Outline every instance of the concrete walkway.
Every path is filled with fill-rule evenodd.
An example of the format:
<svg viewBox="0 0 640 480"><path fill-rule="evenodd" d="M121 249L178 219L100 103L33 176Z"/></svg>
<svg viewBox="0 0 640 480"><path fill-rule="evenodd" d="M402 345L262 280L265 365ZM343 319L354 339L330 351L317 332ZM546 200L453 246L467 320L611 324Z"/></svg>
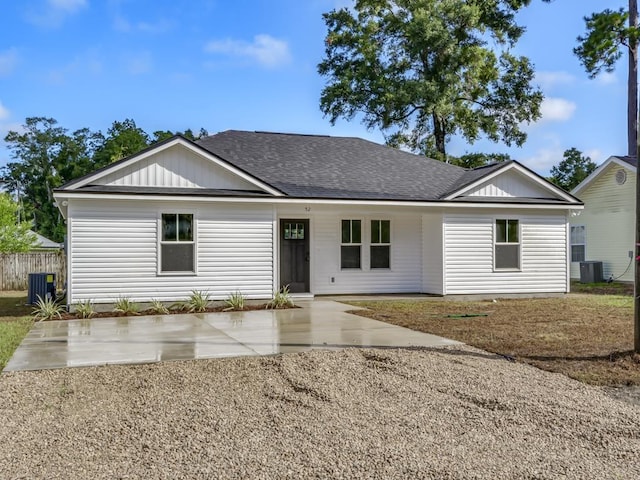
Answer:
<svg viewBox="0 0 640 480"><path fill-rule="evenodd" d="M299 301L297 309L154 316L106 318L83 320L36 322L3 371L34 370L112 364L136 364L162 361L287 353L318 349L338 349L350 347L436 347L460 344L455 341L347 313L358 308L328 300Z"/></svg>

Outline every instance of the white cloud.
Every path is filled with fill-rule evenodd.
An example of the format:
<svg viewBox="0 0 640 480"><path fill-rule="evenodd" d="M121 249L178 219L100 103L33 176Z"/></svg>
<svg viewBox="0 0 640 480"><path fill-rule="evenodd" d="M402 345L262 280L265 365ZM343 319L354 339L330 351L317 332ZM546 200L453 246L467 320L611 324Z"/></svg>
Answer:
<svg viewBox="0 0 640 480"><path fill-rule="evenodd" d="M113 24L113 28L118 31L128 33L133 31L137 31L150 34L159 34L167 32L173 28L173 23L168 20L163 19L153 22L145 22L145 21L134 23L131 22L118 13L114 18Z"/></svg>
<svg viewBox="0 0 640 480"><path fill-rule="evenodd" d="M47 2L53 9L61 11L70 13L74 13L82 8L87 6L87 0L48 0Z"/></svg>
<svg viewBox="0 0 640 480"><path fill-rule="evenodd" d="M2 52L0 52L0 77L8 75L12 73L17 63L18 59L18 54L16 48L12 48Z"/></svg>
<svg viewBox="0 0 640 480"><path fill-rule="evenodd" d="M69 77L76 77L88 74L94 76L100 75L103 71L103 64L98 51L90 50L78 56L72 61L55 69L50 70L47 74L45 78L49 84L60 85L64 84Z"/></svg>
<svg viewBox="0 0 640 480"><path fill-rule="evenodd" d="M551 167L558 164L563 159L564 149L557 145L554 146L537 150L533 156L523 159L523 163L527 166L543 176L547 175Z"/></svg>
<svg viewBox="0 0 640 480"><path fill-rule="evenodd" d="M602 152L598 149L591 149L584 152L583 155L589 157L594 163L598 164L603 160L603 156Z"/></svg>
<svg viewBox="0 0 640 480"><path fill-rule="evenodd" d="M562 71L539 71L541 72L536 72L535 81L545 90L554 88L555 86L562 85L568 85L574 83L576 78L568 72Z"/></svg>
<svg viewBox="0 0 640 480"><path fill-rule="evenodd" d="M286 64L291 61L291 56L288 45L286 41L280 40L266 34L255 35L252 43L239 40L228 39L211 41L205 47L205 51L211 53L219 53L233 56L250 58L263 66L271 68Z"/></svg>
<svg viewBox="0 0 640 480"><path fill-rule="evenodd" d="M88 6L88 0L46 0L45 5L36 11L32 11L27 14L27 20L35 25L46 28L55 28L60 27L66 18L77 13Z"/></svg>
<svg viewBox="0 0 640 480"><path fill-rule="evenodd" d="M574 102L561 98L548 97L543 100L541 107L541 119L536 123L551 122L563 122L569 120L573 115L577 107Z"/></svg>
<svg viewBox="0 0 640 480"><path fill-rule="evenodd" d="M614 72L608 73L610 72L601 72L595 79L598 84L606 86L607 85L611 85L617 83L618 81L616 74Z"/></svg>
<svg viewBox="0 0 640 480"><path fill-rule="evenodd" d="M125 62L127 71L132 75L139 75L150 72L152 68L153 61L150 52L141 52L139 53L130 55L125 58Z"/></svg>
<svg viewBox="0 0 640 480"><path fill-rule="evenodd" d="M549 175L552 167L557 165L564 159L564 154L568 147L562 146L560 138L553 135L547 138L549 146L539 149L531 156L522 160L525 165L543 176ZM598 148L583 151L581 155L589 157L595 164L599 164L605 159L602 153Z"/></svg>
<svg viewBox="0 0 640 480"><path fill-rule="evenodd" d="M0 121L2 121L8 119L10 116L11 115L9 110L5 107L3 105L1 101L0 103Z"/></svg>

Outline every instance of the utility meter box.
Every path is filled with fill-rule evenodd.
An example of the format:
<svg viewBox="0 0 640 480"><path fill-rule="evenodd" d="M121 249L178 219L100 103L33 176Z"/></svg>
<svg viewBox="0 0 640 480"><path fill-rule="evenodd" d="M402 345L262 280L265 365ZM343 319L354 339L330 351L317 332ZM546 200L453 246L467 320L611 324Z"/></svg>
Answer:
<svg viewBox="0 0 640 480"><path fill-rule="evenodd" d="M42 272L44 273L30 273L28 276L28 295L27 304L32 305L37 304L39 297L44 300L49 299L54 300L56 296L56 285L55 281L56 275L55 273Z"/></svg>

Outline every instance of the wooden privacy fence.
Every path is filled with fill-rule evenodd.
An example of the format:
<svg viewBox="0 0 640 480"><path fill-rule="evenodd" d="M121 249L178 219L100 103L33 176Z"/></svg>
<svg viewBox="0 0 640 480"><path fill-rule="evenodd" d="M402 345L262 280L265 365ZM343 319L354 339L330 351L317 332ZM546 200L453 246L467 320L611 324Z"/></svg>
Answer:
<svg viewBox="0 0 640 480"><path fill-rule="evenodd" d="M4 254L0 254L0 290L28 290L28 274L32 273L47 272L56 274L56 285L59 290L63 290L66 277L66 259L63 251L39 251L24 253Z"/></svg>

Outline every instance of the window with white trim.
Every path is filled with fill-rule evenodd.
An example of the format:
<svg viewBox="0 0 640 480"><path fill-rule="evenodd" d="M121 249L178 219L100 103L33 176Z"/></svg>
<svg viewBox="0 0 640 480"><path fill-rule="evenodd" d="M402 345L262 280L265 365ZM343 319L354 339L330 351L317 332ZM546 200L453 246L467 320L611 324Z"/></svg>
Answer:
<svg viewBox="0 0 640 480"><path fill-rule="evenodd" d="M361 220L342 220L341 225L341 269L361 269L361 264L362 229Z"/></svg>
<svg viewBox="0 0 640 480"><path fill-rule="evenodd" d="M495 223L494 242L494 266L496 270L505 269L514 269L516 270L520 268L520 229L519 220L515 219L496 219Z"/></svg>
<svg viewBox="0 0 640 480"><path fill-rule="evenodd" d="M585 261L586 251L586 233L584 225L576 225L570 227L570 242L571 262L580 262Z"/></svg>
<svg viewBox="0 0 640 480"><path fill-rule="evenodd" d="M371 220L371 234L370 257L370 269L390 269L390 220Z"/></svg>
<svg viewBox="0 0 640 480"><path fill-rule="evenodd" d="M162 213L161 218L160 261L160 266L159 271L162 273L186 273L195 272L195 252L194 229L194 218L193 214L183 213Z"/></svg>

